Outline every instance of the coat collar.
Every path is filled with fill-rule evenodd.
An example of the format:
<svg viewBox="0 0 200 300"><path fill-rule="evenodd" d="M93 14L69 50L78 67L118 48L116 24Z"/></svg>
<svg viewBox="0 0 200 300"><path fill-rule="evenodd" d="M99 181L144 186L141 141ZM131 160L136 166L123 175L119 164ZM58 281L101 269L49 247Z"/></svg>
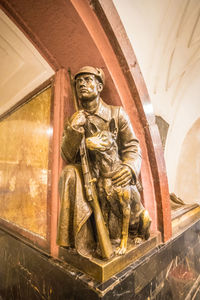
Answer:
<svg viewBox="0 0 200 300"><path fill-rule="evenodd" d="M100 117L101 118L106 121L110 121L111 117L111 110L109 105L107 105L100 97L99 102L99 104L97 109L94 113L94 115L96 115Z"/></svg>

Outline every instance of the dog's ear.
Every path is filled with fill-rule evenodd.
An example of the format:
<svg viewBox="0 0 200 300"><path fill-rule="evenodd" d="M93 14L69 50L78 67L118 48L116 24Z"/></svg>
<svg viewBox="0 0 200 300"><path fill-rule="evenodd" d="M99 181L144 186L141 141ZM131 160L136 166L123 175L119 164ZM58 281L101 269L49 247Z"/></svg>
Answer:
<svg viewBox="0 0 200 300"><path fill-rule="evenodd" d="M89 132L93 135L98 132L99 132L99 130L97 126L93 123L89 122L88 127Z"/></svg>
<svg viewBox="0 0 200 300"><path fill-rule="evenodd" d="M116 127L115 120L113 117L109 123L109 127L110 131L114 136L115 138L117 134L117 128Z"/></svg>

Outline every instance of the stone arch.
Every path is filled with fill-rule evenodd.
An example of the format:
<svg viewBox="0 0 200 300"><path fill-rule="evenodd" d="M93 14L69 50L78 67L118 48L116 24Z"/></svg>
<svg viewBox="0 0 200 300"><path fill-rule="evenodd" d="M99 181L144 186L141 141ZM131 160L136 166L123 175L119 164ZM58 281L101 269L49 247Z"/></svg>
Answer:
<svg viewBox="0 0 200 300"><path fill-rule="evenodd" d="M106 73L107 83L107 87L103 92L103 97L107 103L117 105L123 105L129 115L135 131L140 141L143 154L142 174L142 181L144 189L144 204L149 211L153 220L152 227L154 231L159 230L162 234L164 242L171 238L171 220L168 185L165 166L162 146L152 107L144 81L134 53L128 39L122 24L114 6L111 0L104 1L100 0L88 1L81 1L77 0L65 1L60 0L48 2L42 1L36 3L32 0L25 3L23 0L16 1L12 0L3 0L1 5L4 10L15 22L37 48L47 61L57 73L55 81L58 87L54 100L55 102L54 106L58 111L57 120L55 116L54 125L58 131L62 129L63 113L68 114L72 111L70 103L71 99L70 93L67 85L64 92L60 91L64 83L66 72L61 70L67 69L70 65L73 73L82 66L90 64L102 67ZM57 150L59 134L55 140L54 149L55 156L59 154ZM60 109L61 97L67 103L64 110Z"/></svg>

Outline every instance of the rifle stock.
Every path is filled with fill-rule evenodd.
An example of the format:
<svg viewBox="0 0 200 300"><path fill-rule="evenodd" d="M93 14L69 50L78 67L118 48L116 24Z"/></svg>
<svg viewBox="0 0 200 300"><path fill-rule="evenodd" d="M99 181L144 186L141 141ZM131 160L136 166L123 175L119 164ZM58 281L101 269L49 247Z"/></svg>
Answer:
<svg viewBox="0 0 200 300"><path fill-rule="evenodd" d="M80 147L80 152L82 169L87 199L90 203L91 206L93 210L96 226L98 239L101 251L102 257L108 259L113 255L113 251L111 242L110 240L108 231L105 224L101 209L99 203L96 189L95 180L92 176L91 173L89 163L87 150L85 142L85 136L84 134ZM75 109L78 110L78 103L74 84L70 69L68 71L72 90Z"/></svg>

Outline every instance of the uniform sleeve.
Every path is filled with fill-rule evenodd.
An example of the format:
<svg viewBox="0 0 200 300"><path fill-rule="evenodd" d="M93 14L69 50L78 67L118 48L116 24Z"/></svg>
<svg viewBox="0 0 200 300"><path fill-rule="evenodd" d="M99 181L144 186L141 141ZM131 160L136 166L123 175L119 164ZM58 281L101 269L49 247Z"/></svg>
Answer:
<svg viewBox="0 0 200 300"><path fill-rule="evenodd" d="M122 107L119 108L118 125L119 130L118 133L118 137L119 153L122 161L124 165L126 165L130 167L133 173L133 176L137 179L140 173L142 156L141 158L141 151L138 139L136 137L129 119Z"/></svg>
<svg viewBox="0 0 200 300"><path fill-rule="evenodd" d="M75 129L70 125L69 121L67 121L64 127L64 131L62 140L61 149L61 155L64 161L69 163L73 163L76 162L77 153L78 153L80 146L81 141L83 136L83 132L81 132Z"/></svg>

